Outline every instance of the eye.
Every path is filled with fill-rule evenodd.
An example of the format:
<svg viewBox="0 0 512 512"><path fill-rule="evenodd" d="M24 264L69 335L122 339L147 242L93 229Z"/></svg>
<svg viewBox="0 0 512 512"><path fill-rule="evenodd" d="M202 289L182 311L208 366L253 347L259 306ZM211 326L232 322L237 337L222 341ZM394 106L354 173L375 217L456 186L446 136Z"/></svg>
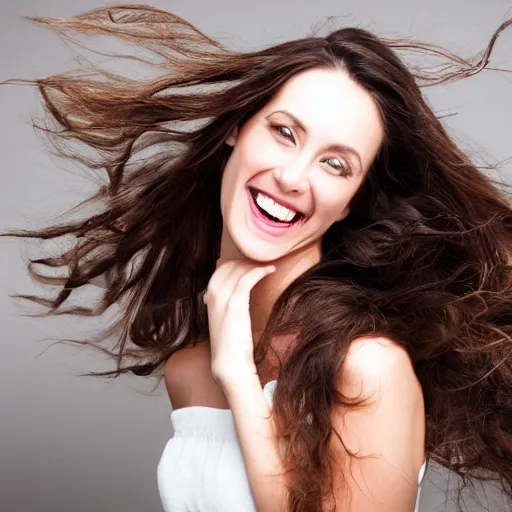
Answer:
<svg viewBox="0 0 512 512"><path fill-rule="evenodd" d="M350 166L343 160L341 160L338 158L330 158L323 161L326 162L338 162L338 165L334 164L327 164L334 170L337 175L348 177L352 175L352 171Z"/></svg>
<svg viewBox="0 0 512 512"><path fill-rule="evenodd" d="M273 128L276 131L282 136L292 141L293 142L295 142L292 131L287 127L283 125L274 125Z"/></svg>
<svg viewBox="0 0 512 512"><path fill-rule="evenodd" d="M328 163L329 161L338 162L338 165L334 164L328 164L333 170L335 174L341 176L348 177L352 175L352 171L350 166L345 161L338 158L330 158L323 161ZM295 142L292 131L286 126L282 125L272 125L272 128L282 136L288 139L292 142Z"/></svg>

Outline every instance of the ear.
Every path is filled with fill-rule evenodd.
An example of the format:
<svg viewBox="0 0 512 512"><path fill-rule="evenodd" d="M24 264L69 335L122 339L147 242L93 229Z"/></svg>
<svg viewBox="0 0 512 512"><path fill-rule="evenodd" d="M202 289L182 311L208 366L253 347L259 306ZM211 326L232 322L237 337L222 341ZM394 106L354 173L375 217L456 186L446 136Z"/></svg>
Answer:
<svg viewBox="0 0 512 512"><path fill-rule="evenodd" d="M238 126L235 126L229 135L226 141L226 145L227 144L230 146L234 146L238 136Z"/></svg>

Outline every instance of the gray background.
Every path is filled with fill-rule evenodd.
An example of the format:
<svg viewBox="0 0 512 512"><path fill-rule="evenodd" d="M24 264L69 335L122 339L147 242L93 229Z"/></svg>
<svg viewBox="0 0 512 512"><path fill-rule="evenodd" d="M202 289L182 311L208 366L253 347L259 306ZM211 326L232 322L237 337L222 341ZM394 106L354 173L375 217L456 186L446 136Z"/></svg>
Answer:
<svg viewBox="0 0 512 512"><path fill-rule="evenodd" d="M51 339L86 335L102 326L105 319L87 320L71 317L43 319L21 317L26 308L8 297L13 293L44 292L30 280L25 270L25 259L49 248L5 238L0 241L0 310L2 330L2 352L0 363L0 511L147 512L161 510L156 484L156 467L162 450L171 433L169 403L161 383L153 393L155 381L126 377L111 381L76 376L79 372L110 367L103 357L60 345L43 352ZM398 0L379 1L361 0L299 2L290 0L249 2L229 0L191 2L159 1L152 4L176 12L210 35L237 49L248 49L303 36L327 16L342 16L338 24L358 25L383 35L406 35L435 42L466 56L482 50L494 29L512 11L508 0L425 1L420 4ZM30 116L41 114L33 87L0 87L2 173L0 184L0 229L46 225L93 190L95 185L76 169L48 155L30 124ZM449 115L444 121L451 134L467 151L477 151L492 162L512 155L511 135L512 93L511 75L489 72L446 87L438 87L425 92L438 115ZM42 77L71 67L73 54L56 35L20 19L21 15L67 16L102 5L93 0L45 0L2 0L0 22L0 81L12 77ZM421 511L452 510L450 493L447 504L445 491L455 482L435 466L430 469L422 501ZM512 510L500 496L486 488L479 493L487 507L468 501L468 510ZM499 39L492 64L512 67L509 50L512 46L512 28ZM85 290L76 301L94 297L94 290ZM510 166L504 172L510 181Z"/></svg>

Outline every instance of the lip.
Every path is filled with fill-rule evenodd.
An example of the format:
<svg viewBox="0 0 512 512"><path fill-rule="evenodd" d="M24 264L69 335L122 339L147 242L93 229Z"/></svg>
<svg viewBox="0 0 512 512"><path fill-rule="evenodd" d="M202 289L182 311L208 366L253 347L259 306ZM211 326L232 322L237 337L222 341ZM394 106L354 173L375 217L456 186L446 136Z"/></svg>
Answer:
<svg viewBox="0 0 512 512"><path fill-rule="evenodd" d="M306 217L305 213L294 205L286 201L281 200L269 193L255 187L249 187L249 191L251 189L257 192L259 192L268 197L278 204L279 204L287 208L292 211L300 213L303 217Z"/></svg>
<svg viewBox="0 0 512 512"><path fill-rule="evenodd" d="M257 229L265 233L274 237L277 236L281 236L287 233L303 223L304 218L300 219L296 222L292 224L275 225L260 212L256 206L252 195L249 189L247 189L247 197L249 204L250 215L252 223L256 225Z"/></svg>

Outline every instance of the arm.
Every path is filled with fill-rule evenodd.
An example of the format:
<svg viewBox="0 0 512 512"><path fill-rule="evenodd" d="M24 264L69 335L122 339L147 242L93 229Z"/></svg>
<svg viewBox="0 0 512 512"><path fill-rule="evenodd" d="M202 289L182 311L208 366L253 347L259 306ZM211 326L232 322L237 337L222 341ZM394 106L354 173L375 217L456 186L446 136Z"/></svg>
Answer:
<svg viewBox="0 0 512 512"><path fill-rule="evenodd" d="M376 454L380 457L361 460L349 458L337 436L333 435L330 449L333 457L339 464L334 469L336 512L412 512L416 500L418 471L424 459L424 412L421 388L416 378L409 358L405 351L389 341L380 339L361 339L352 344L345 360L344 379L337 384L343 395L356 397L361 395L371 398L364 407L350 410L343 409L332 411L332 424L349 450L364 455ZM287 491L284 485L284 477L276 476L281 470L280 460L269 414L270 410L265 401L257 373L223 379L222 387L232 410L251 487L258 512L286 512Z"/></svg>
<svg viewBox="0 0 512 512"><path fill-rule="evenodd" d="M260 379L256 372L251 372L222 380L221 386L232 411L235 425L249 481L256 507L258 512L282 512L286 510L287 498L287 493L284 483L284 477L279 475L282 471L278 449L270 417L271 411L264 397Z"/></svg>

